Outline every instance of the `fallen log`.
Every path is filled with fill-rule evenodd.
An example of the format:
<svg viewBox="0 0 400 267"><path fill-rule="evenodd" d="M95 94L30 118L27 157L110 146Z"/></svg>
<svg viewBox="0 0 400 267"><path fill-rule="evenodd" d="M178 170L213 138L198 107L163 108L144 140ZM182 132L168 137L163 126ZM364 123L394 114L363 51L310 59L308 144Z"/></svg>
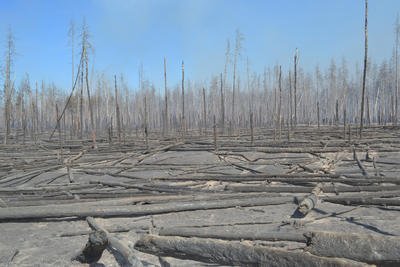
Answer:
<svg viewBox="0 0 400 267"><path fill-rule="evenodd" d="M362 164L358 157L354 147L353 148L353 157L361 171L362 171L363 176L368 176L368 173L365 168Z"/></svg>
<svg viewBox="0 0 400 267"><path fill-rule="evenodd" d="M276 241L287 241L300 242L305 243L307 239L304 237L303 233L299 232L266 232L244 231L234 230L236 231L227 231L221 227L173 227L169 228L163 228L159 230L159 236L174 236L189 237L212 238L230 240L253 240Z"/></svg>
<svg viewBox="0 0 400 267"><path fill-rule="evenodd" d="M381 266L400 266L400 236L385 236L365 234L342 233L322 232L306 233L307 241L307 251L319 256L330 257L341 257L364 262Z"/></svg>
<svg viewBox="0 0 400 267"><path fill-rule="evenodd" d="M183 181L207 181L211 180L218 181L234 182L251 181L282 182L292 184L301 184L311 182L341 183L354 185L378 183L387 183L400 184L400 179L397 177L381 177L373 176L365 177L357 175L321 174L313 175L315 174L280 174L270 175L264 174L260 175L254 174L256 175L205 175L199 176L177 177L156 177L151 179L154 180ZM136 179L136 177L119 174L117 176L128 178Z"/></svg>
<svg viewBox="0 0 400 267"><path fill-rule="evenodd" d="M72 257L71 261L75 260L80 262L81 263L89 263L89 264L97 262L101 257L103 252L107 246L108 242L108 240L105 232L101 231L94 231L96 232L92 232L89 236L88 241L83 249L76 255Z"/></svg>
<svg viewBox="0 0 400 267"><path fill-rule="evenodd" d="M318 200L318 196L321 192L321 184L318 184L312 191L310 195L309 195L304 199L300 202L295 212L292 217L304 217L313 209L314 209L317 204Z"/></svg>
<svg viewBox="0 0 400 267"><path fill-rule="evenodd" d="M182 259L188 259L210 263L214 263L223 265L238 266L332 266L367 266L366 264L346 259L320 257L310 254L302 252L288 251L281 249L258 246L253 246L238 242L230 242L219 240L196 238L170 237L161 237L152 235L148 235L141 238L135 245L135 249L143 252L161 256L170 256Z"/></svg>
<svg viewBox="0 0 400 267"><path fill-rule="evenodd" d="M87 217L86 220L89 225L93 230L98 231L104 232L108 241L107 246L110 247L115 250L121 255L124 260L124 262L123 266L130 267L141 267L143 266L142 262L138 259L137 258L128 247L119 240L116 238L110 235L108 231L102 227L91 217Z"/></svg>
<svg viewBox="0 0 400 267"><path fill-rule="evenodd" d="M311 193L314 187L298 186L271 186L259 184L232 184L230 185L226 185L225 189L230 191L239 192L263 192L286 193ZM389 186L373 185L371 186L322 186L321 188L324 193L334 193L338 194L348 192L368 192L391 191L395 191L400 190L400 185Z"/></svg>
<svg viewBox="0 0 400 267"><path fill-rule="evenodd" d="M374 205L393 206L400 206L400 199L384 198L380 198L360 197L324 197L323 200L327 202L345 205Z"/></svg>
<svg viewBox="0 0 400 267"><path fill-rule="evenodd" d="M294 197L273 197L271 198L259 197L257 198L233 199L217 199L206 201L190 201L174 202L155 204L128 206L113 206L107 207L94 205L77 207L76 205L50 206L39 206L34 209L27 207L9 207L0 209L0 222L26 220L39 220L47 218L52 218L73 217L77 218L96 217L120 217L125 216L133 217L156 214L198 210L217 209L230 208L240 206L242 207L257 206L276 205L290 203L294 201Z"/></svg>

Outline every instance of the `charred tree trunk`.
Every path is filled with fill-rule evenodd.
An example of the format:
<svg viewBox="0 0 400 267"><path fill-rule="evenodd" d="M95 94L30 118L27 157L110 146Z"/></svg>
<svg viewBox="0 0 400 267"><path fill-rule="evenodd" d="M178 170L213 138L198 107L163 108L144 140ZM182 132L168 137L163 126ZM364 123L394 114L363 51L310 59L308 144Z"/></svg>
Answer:
<svg viewBox="0 0 400 267"><path fill-rule="evenodd" d="M118 95L117 82L116 75L114 76L115 88L115 98L116 116L117 130L118 142L121 142L121 124L120 113L120 109L118 101Z"/></svg>
<svg viewBox="0 0 400 267"><path fill-rule="evenodd" d="M364 108L365 90L366 78L367 70L367 66L368 46L368 0L365 0L365 26L364 30L365 38L364 60L363 74L362 87L361 105L360 118L360 129L359 136L360 134L360 139L362 139L362 135L364 119Z"/></svg>

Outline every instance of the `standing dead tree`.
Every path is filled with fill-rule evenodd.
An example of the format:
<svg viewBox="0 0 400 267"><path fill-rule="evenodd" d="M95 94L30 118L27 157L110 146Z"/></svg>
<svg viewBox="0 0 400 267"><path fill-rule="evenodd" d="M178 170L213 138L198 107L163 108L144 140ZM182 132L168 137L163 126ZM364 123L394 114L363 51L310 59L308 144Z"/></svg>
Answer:
<svg viewBox="0 0 400 267"><path fill-rule="evenodd" d="M116 116L117 130L118 142L121 142L121 126L120 113L120 109L118 101L118 95L117 82L116 75L114 75L115 89L115 100Z"/></svg>
<svg viewBox="0 0 400 267"><path fill-rule="evenodd" d="M89 70L88 72L89 66L88 68L89 61L88 50L92 48L91 44L89 42L89 33L88 28L85 22L85 20L82 27L82 48L83 62L85 69L85 81L87 93L89 109L90 121L91 132L92 142L92 147L96 149L96 135L94 122L93 111L93 106L92 101L90 96L89 79Z"/></svg>
<svg viewBox="0 0 400 267"><path fill-rule="evenodd" d="M280 65L279 67L279 76L278 80L279 92L279 100L278 111L278 115L277 120L278 118L279 134L279 139L281 139L282 129L282 116L281 112L282 106L282 70Z"/></svg>
<svg viewBox="0 0 400 267"><path fill-rule="evenodd" d="M397 15L395 27L395 115L394 122L397 126L398 120L398 93L399 89L398 80L398 57L399 41L400 27L399 16Z"/></svg>
<svg viewBox="0 0 400 267"><path fill-rule="evenodd" d="M223 82L222 81L223 87L221 90L222 94L225 90L225 89L227 82L227 76L228 66L230 62L230 42L228 38L226 46L225 59ZM224 133L225 123L225 99L221 99L221 117L222 123L221 128L222 126L222 130Z"/></svg>
<svg viewBox="0 0 400 267"><path fill-rule="evenodd" d="M222 133L224 133L225 115L225 103L223 89L223 81L222 72L220 75L220 91L221 105L220 110L221 108L221 127Z"/></svg>
<svg viewBox="0 0 400 267"><path fill-rule="evenodd" d="M169 128L168 119L169 119L168 114L168 97L167 80L166 63L166 58L164 57L164 93L165 110L164 111L164 133L167 134L168 132L168 126Z"/></svg>
<svg viewBox="0 0 400 267"><path fill-rule="evenodd" d="M74 49L75 43L74 45L75 37L75 25L73 21L71 21L70 24L69 31L68 29L69 40L71 47L71 65L72 69L71 76L71 87L75 86L74 85L75 76L74 73Z"/></svg>
<svg viewBox="0 0 400 267"><path fill-rule="evenodd" d="M361 105L360 120L360 140L362 137L363 124L364 116L364 107L365 91L365 87L367 70L367 66L368 46L368 0L365 0L365 29L364 27L365 41L364 60L363 76L362 87Z"/></svg>
<svg viewBox="0 0 400 267"><path fill-rule="evenodd" d="M240 56L241 46L242 48L241 42L242 44L243 37L239 30L237 28L236 32L235 49L234 53L233 72L233 76L232 95L232 101L231 118L231 122L233 126L233 129L235 126L235 101L236 81L238 57Z"/></svg>
<svg viewBox="0 0 400 267"><path fill-rule="evenodd" d="M13 64L13 59L15 55L15 46L14 37L10 27L9 29L7 37L5 63L5 69L4 90L4 94L5 110L4 108L5 115L4 120L5 118L5 127L6 131L4 137L4 143L7 144L9 143L9 139L11 132L11 121L12 103L12 99L14 92L14 88L13 84L11 80L11 76Z"/></svg>
<svg viewBox="0 0 400 267"><path fill-rule="evenodd" d="M185 113L185 98L184 81L184 63L182 60L182 82L181 86L182 94L182 111L181 120L182 131L183 137L185 137L186 131Z"/></svg>
<svg viewBox="0 0 400 267"><path fill-rule="evenodd" d="M207 133L207 117L206 100L206 95L204 86L202 90L203 106L203 129L205 136Z"/></svg>
<svg viewBox="0 0 400 267"><path fill-rule="evenodd" d="M298 51L297 47L295 52L294 59L294 125L297 125L297 74L298 56Z"/></svg>

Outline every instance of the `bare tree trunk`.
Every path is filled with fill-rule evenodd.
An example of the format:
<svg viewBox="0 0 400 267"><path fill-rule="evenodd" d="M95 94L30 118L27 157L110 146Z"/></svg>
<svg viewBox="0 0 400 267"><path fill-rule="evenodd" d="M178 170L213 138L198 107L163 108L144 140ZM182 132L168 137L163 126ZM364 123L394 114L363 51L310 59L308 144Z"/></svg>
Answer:
<svg viewBox="0 0 400 267"><path fill-rule="evenodd" d="M395 47L395 119L394 121L396 126L398 122L398 93L399 89L398 82L398 55L399 39L399 35L400 29L399 18L397 14L397 16L395 30L396 35Z"/></svg>
<svg viewBox="0 0 400 267"><path fill-rule="evenodd" d="M363 75L362 88L361 108L360 117L360 139L362 139L363 122L364 116L364 108L365 90L366 76L367 70L367 66L368 46L368 0L365 0L365 31L364 29L365 37L365 42L364 61Z"/></svg>
<svg viewBox="0 0 400 267"><path fill-rule="evenodd" d="M117 84L116 75L114 75L115 85L115 100L116 112L117 128L118 142L121 142L121 127L120 112L120 108L118 102L118 93Z"/></svg>
<svg viewBox="0 0 400 267"><path fill-rule="evenodd" d="M232 105L231 118L231 122L233 126L231 127L234 128L235 126L235 117L234 119L235 115L235 90L236 74L236 65L234 65L234 70L233 81L232 98ZM233 129L232 130L233 132Z"/></svg>
<svg viewBox="0 0 400 267"><path fill-rule="evenodd" d="M252 147L254 144L254 136L253 121L253 112L250 112L250 128L251 142Z"/></svg>
<svg viewBox="0 0 400 267"><path fill-rule="evenodd" d="M346 134L346 109L344 106L343 111L343 140L345 140Z"/></svg>
<svg viewBox="0 0 400 267"><path fill-rule="evenodd" d="M298 55L298 50L296 47L296 51L294 57L294 125L297 126L297 73Z"/></svg>
<svg viewBox="0 0 400 267"><path fill-rule="evenodd" d="M202 91L203 101L203 125L204 133L206 136L207 126L207 115L206 102L206 98L205 89L204 86Z"/></svg>
<svg viewBox="0 0 400 267"><path fill-rule="evenodd" d="M59 116L59 111L57 103L56 106L56 111L57 125L59 138L60 154L60 162L63 162L63 149L61 133L61 129L60 120L58 120Z"/></svg>
<svg viewBox="0 0 400 267"><path fill-rule="evenodd" d="M218 150L217 139L217 128L215 115L213 115L213 128L214 144L214 148L216 152Z"/></svg>
<svg viewBox="0 0 400 267"><path fill-rule="evenodd" d="M289 71L289 107L288 105L290 117L289 120L290 118L290 127L293 127L293 112L292 105L293 103L292 88L291 71Z"/></svg>
<svg viewBox="0 0 400 267"><path fill-rule="evenodd" d="M166 58L164 58L164 85L165 93L164 91L165 97L164 95L165 101L165 109L164 120L165 134L168 134L169 127L168 120L168 97L167 80L166 63Z"/></svg>
<svg viewBox="0 0 400 267"><path fill-rule="evenodd" d="M36 81L35 94L35 111L34 109L35 115L35 141L37 141L39 125L39 115L38 98L38 85Z"/></svg>
<svg viewBox="0 0 400 267"><path fill-rule="evenodd" d="M84 56L85 62L85 77L86 87L87 91L89 108L90 118L91 128L92 144L92 148L97 148L96 141L96 135L94 122L93 113L93 108L91 99L90 94L89 84L88 75L88 56L87 52L86 47L83 47L83 50L85 57Z"/></svg>
<svg viewBox="0 0 400 267"><path fill-rule="evenodd" d="M15 54L14 38L10 28L9 30L7 40L7 50L6 57L5 76L4 93L5 105L5 126L6 130L4 138L4 143L7 144L9 143L9 137L11 133L11 115L12 101L13 89L13 85L11 81L11 71L13 59L13 55Z"/></svg>
<svg viewBox="0 0 400 267"><path fill-rule="evenodd" d="M338 99L336 99L335 110L335 123L337 127L339 124L339 104Z"/></svg>
<svg viewBox="0 0 400 267"><path fill-rule="evenodd" d="M282 119L281 113L282 99L282 73L281 66L279 66L279 97L278 114L279 126L280 132L279 139L281 139Z"/></svg>
<svg viewBox="0 0 400 267"><path fill-rule="evenodd" d="M220 89L221 107L221 126L222 134L224 133L225 121L225 103L223 89L223 79L222 74L221 72L220 79Z"/></svg>
<svg viewBox="0 0 400 267"><path fill-rule="evenodd" d="M149 149L148 136L148 122L147 105L147 98L145 94L144 101L144 125L145 139L146 149Z"/></svg>
<svg viewBox="0 0 400 267"><path fill-rule="evenodd" d="M276 140L277 123L277 90L275 85L274 88L274 102L273 119L274 135L274 140Z"/></svg>
<svg viewBox="0 0 400 267"><path fill-rule="evenodd" d="M80 98L79 107L80 113L79 130L79 138L82 139L83 139L83 68L81 68L81 83Z"/></svg>
<svg viewBox="0 0 400 267"><path fill-rule="evenodd" d="M318 130L320 127L320 108L319 101L317 101L317 118Z"/></svg>
<svg viewBox="0 0 400 267"><path fill-rule="evenodd" d="M371 124L370 113L369 98L368 93L366 97L366 103L367 109L366 113L367 111L367 122L368 126Z"/></svg>
<svg viewBox="0 0 400 267"><path fill-rule="evenodd" d="M185 112L185 100L184 83L184 63L182 60L182 87L181 85L182 93L182 129L183 135L185 138L186 133L186 129Z"/></svg>

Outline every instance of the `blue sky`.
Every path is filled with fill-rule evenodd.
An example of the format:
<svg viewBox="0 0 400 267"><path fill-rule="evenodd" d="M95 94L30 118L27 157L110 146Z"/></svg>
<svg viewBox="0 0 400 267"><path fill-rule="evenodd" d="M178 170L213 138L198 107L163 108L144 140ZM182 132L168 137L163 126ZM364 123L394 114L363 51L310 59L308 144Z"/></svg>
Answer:
<svg viewBox="0 0 400 267"><path fill-rule="evenodd" d="M339 63L344 56L351 66L361 61L363 50L364 0L259 0L144 0L140 1L128 0L0 0L0 34L1 49L5 50L5 39L8 26L11 26L16 38L16 48L18 55L15 62L14 78L18 81L25 73L29 73L32 82L43 80L47 82L54 81L56 85L69 90L71 79L71 58L67 32L71 19L79 26L85 16L88 23L94 48L94 69L98 72L105 72L111 79L114 74L123 74L131 87L138 87L138 66L143 63L145 75L158 86L163 84L163 57L167 57L168 65L169 85L173 86L180 80L180 61L185 60L186 79L208 82L211 75L223 71L226 40L230 38L232 47L236 28L244 34L242 58L240 63L243 67L248 57L251 71L261 72L265 66L272 66L277 63L287 69L291 63L294 50L298 46L301 57L300 63L303 68L312 70L317 63L324 69L333 57ZM369 55L374 60L380 61L391 56L393 45L393 28L397 13L400 11L400 0L369 0Z"/></svg>

